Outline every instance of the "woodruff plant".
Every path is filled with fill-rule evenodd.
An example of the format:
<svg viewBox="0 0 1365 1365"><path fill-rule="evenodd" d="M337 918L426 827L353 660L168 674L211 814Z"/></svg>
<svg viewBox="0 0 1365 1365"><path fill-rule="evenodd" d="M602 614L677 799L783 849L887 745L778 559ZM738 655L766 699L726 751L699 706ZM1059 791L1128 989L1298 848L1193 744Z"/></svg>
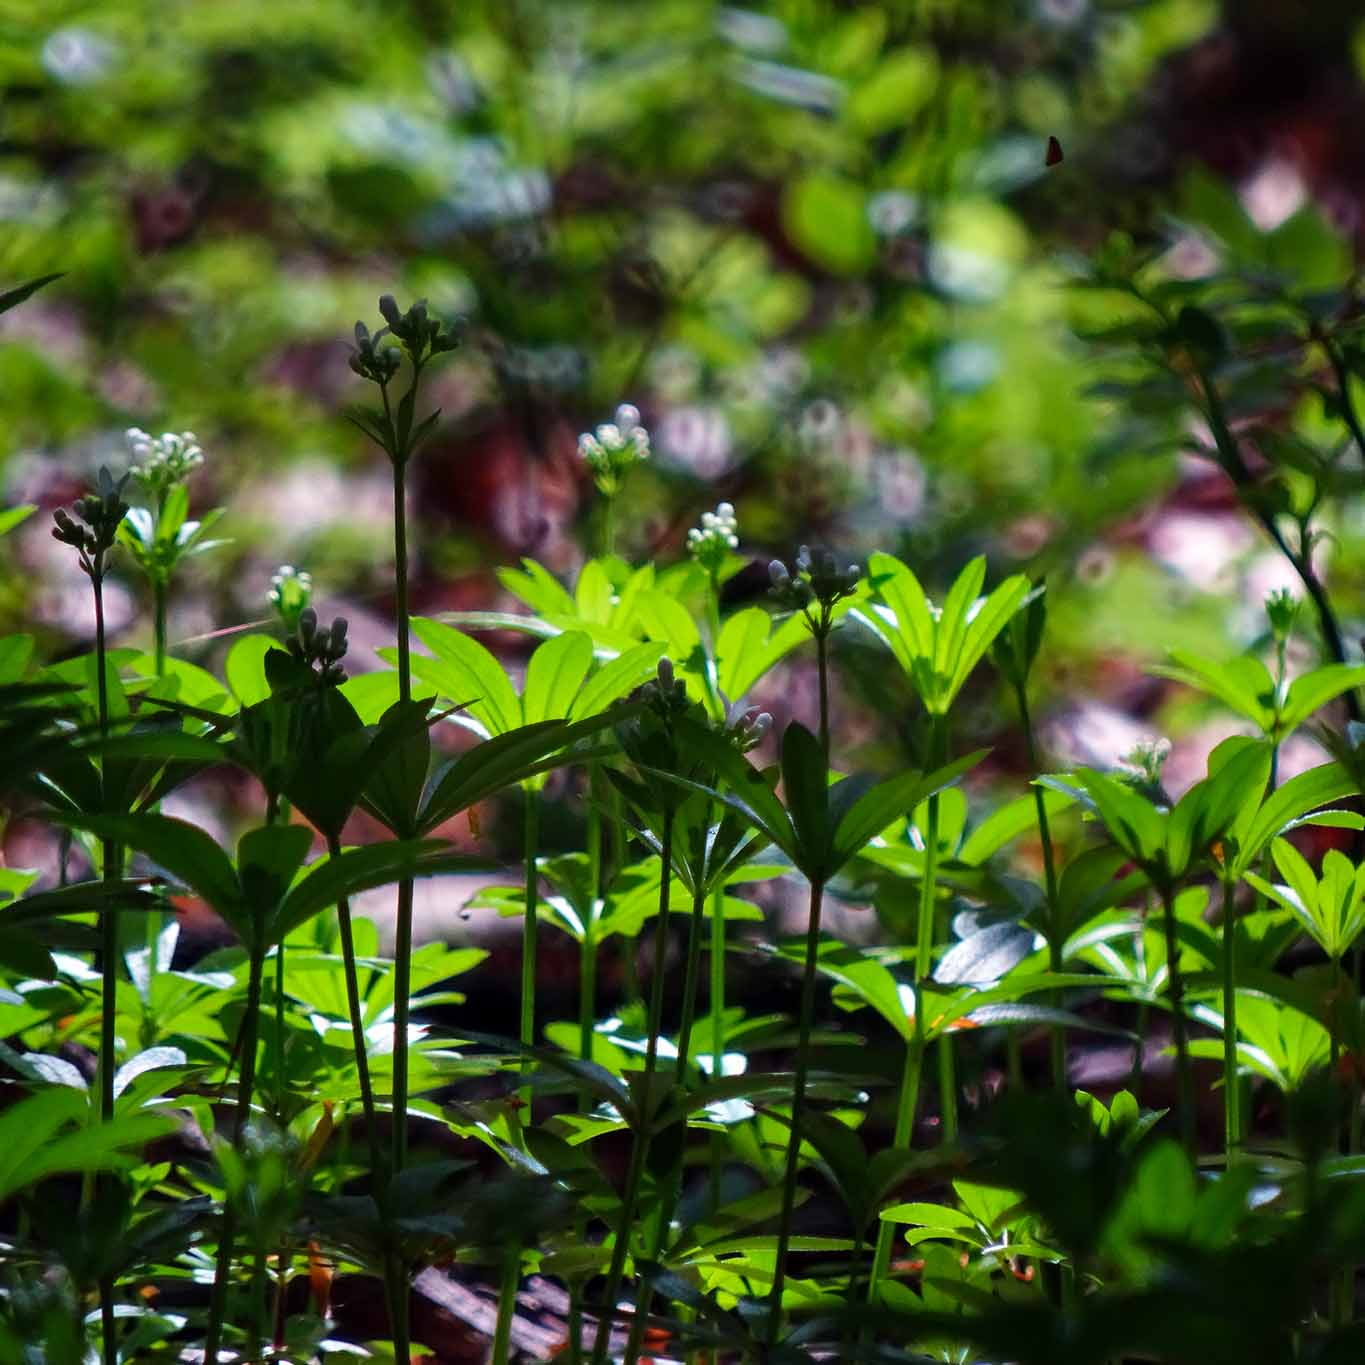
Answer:
<svg viewBox="0 0 1365 1365"><path fill-rule="evenodd" d="M207 539L208 533L223 514L223 508L214 509L198 520L189 519L188 478L205 463L203 451L194 432L164 433L156 438L139 428L131 428L125 433L133 463L128 474L152 504L150 508L131 506L119 530L120 540L146 577L153 591L154 670L158 678L165 676L167 653L167 607L172 578L181 561L215 548L225 542Z"/></svg>
<svg viewBox="0 0 1365 1365"><path fill-rule="evenodd" d="M372 334L363 321L357 321L354 332L355 348L349 360L352 371L379 388L380 409L357 408L350 413L351 420L380 446L390 461L393 477L394 550L399 702L411 702L410 635L408 587L407 470L414 453L439 422L439 410L417 419L416 408L423 371L434 359L457 348L458 335L429 314L424 299L402 311L392 295L385 294L377 305L385 324ZM406 1160L407 1130L407 1040L412 942L413 885L406 879L399 882L395 949L396 1005L394 1020L394 1091L391 1160L394 1175L402 1171ZM404 1290L390 1306L399 1315L394 1327L395 1351L401 1360L408 1350L407 1298ZM395 403L389 390L406 365L407 389Z"/></svg>
<svg viewBox="0 0 1365 1365"><path fill-rule="evenodd" d="M1098 1365L1124 1358L1184 1361L1195 1342L1210 1364L1347 1358L1357 1345L1360 998L1350 967L1365 919L1356 836L1363 772L1359 727L1321 728L1335 758L1280 781L1283 743L1362 681L1350 659L1293 674L1294 603L1273 600L1266 633L1241 660L1175 654L1161 676L1204 693L1251 729L1214 749L1205 778L1173 801L1153 760L1127 776L1097 768L1047 775L988 814L958 783L982 755L946 762L964 688L988 653L1019 712L1030 777L1041 767L1033 718L1046 646L1042 592L1017 575L988 592L977 560L934 602L907 563L874 553L864 575L821 550L770 570L778 618L720 595L743 559L732 505L705 514L673 565L590 558L568 585L532 561L500 577L527 610L441 622L407 618L406 548L397 557L400 637L383 670L348 679L348 627L319 620L302 574L280 572L271 589L286 641L249 636L232 647L223 680L179 658L162 686L104 640L100 588L125 515L120 484L104 473L95 494L55 522L97 591L95 652L35 669L27 637L0 639L0 744L7 776L92 851L96 880L35 891L34 874L0 867L0 1028L10 1085L29 1092L0 1119L0 1196L19 1205L0 1246L0 1357L81 1359L93 1301L106 1362L204 1346L204 1356L314 1360L354 1327L331 1319L331 1274L383 1276L394 1351L414 1348L407 1317L412 1268L450 1260L496 1267L495 1361L515 1350L519 1280L527 1268L570 1286L569 1358L861 1358L882 1365L916 1355ZM517 1038L467 1031L468 1013L411 1025L413 1003L461 1007L449 983L480 960L476 949L398 942L391 967L349 898L395 881L410 924L413 878L472 868L434 834L452 817L514 787L525 804L518 886L485 890L480 902L524 916ZM840 772L830 729L833 630L849 620L901 665L922 721L918 767L881 782ZM418 378L449 337L422 312L384 301L380 331L357 330L354 366L381 394L359 421L401 472L431 419L417 421ZM1181 1092L1169 1118L1130 1095L1067 1094L1066 1038L1167 1011ZM806 882L807 933L766 959L801 965L797 1024L725 997L724 956L752 964L759 907L732 894L744 878ZM252 776L265 800L229 845L157 808L183 778L228 763ZM819 724L785 726L774 769L757 767L773 722L743 697L809 636L817 645ZM174 925L124 941L117 923L163 902L173 888L216 911L236 944L186 966ZM589 966L608 935L633 945L652 917L648 1001L617 1003ZM610 857L555 815L549 773L571 762L597 770L588 813L612 832ZM535 971L540 917L582 945L577 999L563 1006ZM843 943L823 931L824 897L910 915L906 933ZM507 1174L402 1156L410 1119L486 1152ZM938 1114L949 1137L963 1096L963 1141L913 1149L923 1057L939 1046ZM1199 1142L1193 1069L1221 1065L1225 1137ZM514 629L537 640L520 675L457 627ZM620 427L593 452L613 498L640 445ZM346 849L342 831L357 810L388 828L391 841ZM820 1027L818 982L872 1028ZM183 1154L165 1111L187 1114L217 1160ZM473 731L475 745L433 763L435 724ZM891 1143L870 1099L900 1065ZM1034 1094L1032 1031L1052 1036L1051 1078ZM1037 832L1043 886L1007 853ZM74 1218L50 1179L71 1174L87 1181ZM671 912L687 908L680 972L670 971ZM1258 1076L1284 1093L1284 1106L1242 1103ZM702 1002L706 906L712 909L710 1001ZM307 1278L314 1312L296 1312L289 1281ZM1204 922L1211 882L1222 886L1221 925ZM158 878L119 876L126 849ZM98 1041L95 1084L72 1063ZM174 1284L176 1315L144 1292ZM764 1054L791 1055L791 1073L764 1068Z"/></svg>
<svg viewBox="0 0 1365 1365"><path fill-rule="evenodd" d="M79 565L92 584L95 621L95 671L99 738L109 737L110 715L104 592L107 561L129 509L122 496L128 475L115 481L106 467L98 472L96 491L77 501L74 518L61 508L54 512L53 538L76 549ZM101 913L101 964L100 1117L107 1124L114 1116L114 1060L119 924L117 903L109 902ZM100 1283L100 1308L105 1362L117 1360L112 1281L107 1277ZM105 883L116 883L122 874L122 854L118 841L107 837L102 844L102 871ZM101 804L107 804L110 795L101 776L99 783Z"/></svg>

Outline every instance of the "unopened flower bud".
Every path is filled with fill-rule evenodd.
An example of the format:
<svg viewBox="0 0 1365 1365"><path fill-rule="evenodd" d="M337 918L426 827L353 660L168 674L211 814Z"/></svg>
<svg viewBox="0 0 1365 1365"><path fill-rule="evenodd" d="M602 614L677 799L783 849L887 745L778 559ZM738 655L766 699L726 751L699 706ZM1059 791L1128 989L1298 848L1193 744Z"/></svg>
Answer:
<svg viewBox="0 0 1365 1365"><path fill-rule="evenodd" d="M1283 644L1292 634L1299 607L1299 600L1287 589L1280 589L1267 594L1264 605L1271 632L1277 643Z"/></svg>

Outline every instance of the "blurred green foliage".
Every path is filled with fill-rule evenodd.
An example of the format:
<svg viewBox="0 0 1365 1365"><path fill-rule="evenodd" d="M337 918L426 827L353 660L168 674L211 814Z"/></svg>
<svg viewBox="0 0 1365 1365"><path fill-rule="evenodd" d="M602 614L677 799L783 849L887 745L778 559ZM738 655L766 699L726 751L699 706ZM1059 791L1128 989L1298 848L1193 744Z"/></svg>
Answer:
<svg viewBox="0 0 1365 1365"><path fill-rule="evenodd" d="M981 550L1002 570L1079 579L1053 615L1063 653L1122 645L1148 661L1181 636L1223 628L1209 585L1129 539L1096 550L1096 538L1178 484L1177 426L1139 446L1095 385L1096 358L1078 334L1123 320L1125 301L1070 289L1078 264L1119 227L1172 254L1205 242L1232 260L1292 266L1314 288L1341 284L1351 268L1349 248L1310 204L1261 234L1231 189L1165 144L1154 176L1150 143L1162 137L1152 94L1169 62L1226 21L1214 0L914 0L878 5L782 0L746 8L692 0L355 3L351 0L242 0L230 5L140 0L30 4L0 5L5 141L0 160L0 271L16 280L59 269L67 276L6 324L0 355L0 456L10 501L52 501L119 447L123 427L194 428L209 454L194 506L233 501L233 548L200 572L207 621L258 618L270 572L282 559L305 563L327 593L364 597L386 582L382 474L341 412L355 394L343 339L381 291L428 297L435 313L467 318L469 340L440 384L443 426L417 485L418 600L451 606L461 577L527 553L570 572L588 486L573 456L573 438L626 398L640 405L660 456L635 484L624 549L675 551L699 510L734 501L746 551L783 553L803 537L835 544L852 557L891 549L940 584ZM26 613L21 593L0 605L10 619ZM1045 167L1050 135L1066 157Z"/></svg>

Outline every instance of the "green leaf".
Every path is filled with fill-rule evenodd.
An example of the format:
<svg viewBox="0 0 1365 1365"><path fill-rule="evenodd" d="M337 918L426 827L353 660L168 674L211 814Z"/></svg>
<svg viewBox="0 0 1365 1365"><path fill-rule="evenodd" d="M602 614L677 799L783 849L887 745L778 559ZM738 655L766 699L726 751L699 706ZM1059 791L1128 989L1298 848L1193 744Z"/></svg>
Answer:
<svg viewBox="0 0 1365 1365"><path fill-rule="evenodd" d="M1365 684L1365 665L1328 664L1296 679L1289 687L1281 718L1283 728L1287 731L1297 726L1328 702L1349 691Z"/></svg>
<svg viewBox="0 0 1365 1365"><path fill-rule="evenodd" d="M229 687L243 708L265 701L270 695L270 686L267 680L264 665L265 655L273 649L281 649L279 642L267 636L253 634L241 637L230 649L225 662L225 676Z"/></svg>
<svg viewBox="0 0 1365 1365"><path fill-rule="evenodd" d="M573 598L544 566L529 558L522 558L523 569L499 568L496 573L500 583L534 612L543 615L573 616L578 609Z"/></svg>
<svg viewBox="0 0 1365 1365"><path fill-rule="evenodd" d="M141 852L192 889L225 918L235 919L241 905L238 879L231 860L205 831L183 820L148 813L122 816L107 815L65 814L54 818Z"/></svg>
<svg viewBox="0 0 1365 1365"><path fill-rule="evenodd" d="M427 721L431 699L395 703L381 720L378 730L360 758L361 774L369 773L362 789L366 805L393 832L402 837L415 837L418 817L431 763L431 739ZM345 787L350 791L356 790L349 780ZM343 769L341 776L350 777Z"/></svg>
<svg viewBox="0 0 1365 1365"><path fill-rule="evenodd" d="M731 700L739 700L785 655L809 638L809 630L802 614L795 613L778 623L761 607L751 607L732 614L722 626L716 646L718 687Z"/></svg>
<svg viewBox="0 0 1365 1365"><path fill-rule="evenodd" d="M1147 799L1116 780L1090 769L1080 769L1075 776L1093 802L1111 838L1133 859L1145 865L1152 863L1165 844L1165 820Z"/></svg>
<svg viewBox="0 0 1365 1365"><path fill-rule="evenodd" d="M117 1098L139 1077L155 1069L184 1067L188 1061L186 1054L181 1048L172 1046L158 1046L144 1049L118 1068L113 1079L114 1094Z"/></svg>
<svg viewBox="0 0 1365 1365"><path fill-rule="evenodd" d="M1357 795L1359 790L1355 780L1340 764L1333 762L1315 767L1288 780L1267 798L1243 831L1239 831L1239 855L1235 868L1240 874L1250 866L1269 842L1305 813L1332 802Z"/></svg>
<svg viewBox="0 0 1365 1365"><path fill-rule="evenodd" d="M1244 655L1222 663L1207 659L1185 650L1171 650L1173 665L1152 667L1151 673L1175 680L1218 698L1230 709L1249 720L1265 733L1269 733L1274 723L1274 681L1263 663L1253 656Z"/></svg>
<svg viewBox="0 0 1365 1365"><path fill-rule="evenodd" d="M666 645L651 641L634 646L605 663L588 679L572 702L568 714L573 719L583 718L605 709L653 676L658 662L665 652Z"/></svg>
<svg viewBox="0 0 1365 1365"><path fill-rule="evenodd" d="M926 45L908 45L886 55L872 74L852 91L846 106L847 117L865 134L878 135L909 122L931 99L939 80L939 64L933 47Z"/></svg>
<svg viewBox="0 0 1365 1365"><path fill-rule="evenodd" d="M452 702L467 702L468 711L486 725L490 734L497 735L513 730L523 722L521 704L504 670L487 648L453 628L428 618L417 617L412 622L413 632L443 666L439 674L413 659L414 673L422 666L424 680L438 687Z"/></svg>
<svg viewBox="0 0 1365 1365"><path fill-rule="evenodd" d="M782 740L782 778L786 804L796 836L802 847L803 865L824 873L830 869L832 834L829 824L828 792L828 770L820 743L812 733L798 722L792 721L787 727Z"/></svg>
<svg viewBox="0 0 1365 1365"><path fill-rule="evenodd" d="M863 795L843 817L834 833L834 846L831 861L835 870L864 847L868 841L885 829L897 818L915 809L921 802L955 782L984 758L989 751L979 750L929 774L909 772L877 785Z"/></svg>
<svg viewBox="0 0 1365 1365"><path fill-rule="evenodd" d="M927 597L914 573L899 560L888 554L878 552L869 556L869 581L890 613L889 617L876 609L854 611L854 616L872 629L891 647L905 672L915 682L918 664L930 671L935 648L935 625Z"/></svg>
<svg viewBox="0 0 1365 1365"><path fill-rule="evenodd" d="M330 856L311 865L306 874L285 894L270 930L272 942L281 941L312 916L335 905L340 898L411 877L422 877L486 869L487 861L449 851L448 845L438 840L404 840L349 849L338 856Z"/></svg>
<svg viewBox="0 0 1365 1365"><path fill-rule="evenodd" d="M238 877L241 887L241 900L261 917L267 915L280 901L302 866L314 838L312 831L303 825L267 825L250 830L243 834L237 845Z"/></svg>
<svg viewBox="0 0 1365 1365"><path fill-rule="evenodd" d="M908 1043L914 1036L913 1020L903 1001L898 983L888 968L859 949L823 935L818 949L817 970L838 983L865 1005L873 1009ZM780 950L791 961L799 963L804 960L804 940L795 940L782 944Z"/></svg>
<svg viewBox="0 0 1365 1365"><path fill-rule="evenodd" d="M44 275L0 293L0 314L7 312L25 301L41 288L63 277L65 272L57 272Z"/></svg>
<svg viewBox="0 0 1365 1365"><path fill-rule="evenodd" d="M23 504L0 510L0 537L15 528L37 510L37 505Z"/></svg>
<svg viewBox="0 0 1365 1365"><path fill-rule="evenodd" d="M1234 738L1224 742L1210 757L1210 776L1193 787L1178 803L1167 821L1167 866L1172 877L1182 877L1193 859L1202 857L1211 843L1221 837L1247 802L1249 792L1255 799L1263 791L1269 776L1271 757L1269 745L1243 738Z"/></svg>
<svg viewBox="0 0 1365 1365"><path fill-rule="evenodd" d="M639 708L633 703L622 703L613 709L578 721L544 721L514 729L481 743L449 764L435 776L422 812L422 829L431 830L463 808L571 759L568 747L622 720Z"/></svg>
<svg viewBox="0 0 1365 1365"><path fill-rule="evenodd" d="M589 636L583 632L571 631L544 642L533 652L527 668L522 700L523 722L530 723L541 720L566 718L570 715L592 662L593 648Z"/></svg>
<svg viewBox="0 0 1365 1365"><path fill-rule="evenodd" d="M976 1226L975 1220L957 1208L948 1205L910 1202L893 1205L882 1210L880 1216L882 1221L911 1224L917 1226L942 1229L970 1229Z"/></svg>
<svg viewBox="0 0 1365 1365"><path fill-rule="evenodd" d="M133 1154L147 1143L172 1131L177 1127L173 1118L142 1114L92 1126L88 1124L89 1102L85 1094L60 1085L13 1103L0 1118L0 1200L5 1200L53 1175L111 1170L131 1163Z"/></svg>
<svg viewBox="0 0 1365 1365"><path fill-rule="evenodd" d="M876 238L867 216L865 190L855 182L824 172L810 172L790 182L785 189L782 206L783 223L792 242L812 262L836 275L856 275L867 269L876 257Z"/></svg>
<svg viewBox="0 0 1365 1365"><path fill-rule="evenodd" d="M968 622L961 646L951 655L950 698L955 697L982 658L1019 608L1031 590L1028 579L1021 574L1006 579L978 606Z"/></svg>
<svg viewBox="0 0 1365 1365"><path fill-rule="evenodd" d="M1032 794L1016 799L997 809L970 834L958 851L957 861L973 867L980 866L1014 839L1037 828L1037 804ZM1045 811L1050 818L1073 804L1075 798L1064 792L1046 789L1043 793Z"/></svg>
<svg viewBox="0 0 1365 1365"><path fill-rule="evenodd" d="M0 686L18 683L27 669L33 655L34 645L34 636L26 634L12 634L0 638Z"/></svg>

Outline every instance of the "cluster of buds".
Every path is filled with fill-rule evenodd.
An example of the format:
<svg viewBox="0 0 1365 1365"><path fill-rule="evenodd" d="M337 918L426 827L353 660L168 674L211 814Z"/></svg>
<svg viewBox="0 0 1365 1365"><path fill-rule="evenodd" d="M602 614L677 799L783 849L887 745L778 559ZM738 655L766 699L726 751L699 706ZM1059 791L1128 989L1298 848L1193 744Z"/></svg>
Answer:
<svg viewBox="0 0 1365 1365"><path fill-rule="evenodd" d="M330 628L319 628L316 611L310 606L300 610L294 635L287 642L287 648L293 656L311 668L317 664L319 681L324 684L339 684L345 681L346 675L339 662L347 652L347 620L342 617L335 618Z"/></svg>
<svg viewBox="0 0 1365 1365"><path fill-rule="evenodd" d="M1301 602L1287 587L1271 591L1265 598L1264 607L1272 635L1278 646L1286 643L1292 634Z"/></svg>
<svg viewBox="0 0 1365 1365"><path fill-rule="evenodd" d="M380 344L388 334L389 328L382 328L372 335L364 322L358 320L355 325L354 334L356 346L349 358L349 367L359 376L382 386L387 384L397 372L401 364L401 353L396 346Z"/></svg>
<svg viewBox="0 0 1365 1365"><path fill-rule="evenodd" d="M616 410L614 422L599 425L593 433L583 433L578 440L578 453L591 470L600 492L609 496L618 490L622 477L632 466L650 458L650 435L641 423L639 410L633 404L623 403Z"/></svg>
<svg viewBox="0 0 1365 1365"><path fill-rule="evenodd" d="M311 575L290 565L282 565L271 578L268 601L291 635L297 630L301 614L310 604L313 586Z"/></svg>
<svg viewBox="0 0 1365 1365"><path fill-rule="evenodd" d="M115 542L118 528L129 510L121 495L128 478L127 473L115 483L107 468L101 467L98 474L96 491L77 500L73 508L82 525L61 508L54 512L53 538L77 549L82 570L93 579L102 579L105 555Z"/></svg>
<svg viewBox="0 0 1365 1365"><path fill-rule="evenodd" d="M770 713L740 701L728 706L724 726L724 735L742 752L746 752L758 746L769 732L773 724L773 719Z"/></svg>
<svg viewBox="0 0 1365 1365"><path fill-rule="evenodd" d="M363 322L357 322L354 331L356 346L348 362L355 373L382 386L393 378L402 362L399 348L382 343L390 336L399 341L414 366L419 367L432 357L456 349L460 341L455 330L444 326L439 319L429 316L425 300L418 300L406 311L401 311L393 295L385 294L378 300L378 309L386 324L372 335Z"/></svg>
<svg viewBox="0 0 1365 1365"><path fill-rule="evenodd" d="M1120 774L1135 788L1159 804L1169 804L1169 800L1162 786L1163 769L1172 751L1171 741L1163 736L1154 739L1141 741L1121 757L1119 763L1126 771Z"/></svg>
<svg viewBox="0 0 1365 1365"><path fill-rule="evenodd" d="M814 601L827 611L838 601L854 593L861 574L857 565L840 566L829 550L813 550L803 545L797 555L794 574L780 559L769 562L769 574L772 595L782 607L792 610L807 611Z"/></svg>
<svg viewBox="0 0 1365 1365"><path fill-rule="evenodd" d="M130 472L148 493L160 499L174 486L184 482L204 461L203 452L193 432L167 432L156 438L140 428L133 427L124 432L134 463L130 467Z"/></svg>
<svg viewBox="0 0 1365 1365"><path fill-rule="evenodd" d="M738 548L738 525L733 504L721 501L714 512L703 513L700 525L689 530L687 540L688 551L706 571L714 576L722 567L729 552Z"/></svg>
<svg viewBox="0 0 1365 1365"><path fill-rule="evenodd" d="M685 684L677 677L671 660L665 656L658 663L655 679L643 685L640 692L650 708L664 719L681 714L688 709L688 703Z"/></svg>

